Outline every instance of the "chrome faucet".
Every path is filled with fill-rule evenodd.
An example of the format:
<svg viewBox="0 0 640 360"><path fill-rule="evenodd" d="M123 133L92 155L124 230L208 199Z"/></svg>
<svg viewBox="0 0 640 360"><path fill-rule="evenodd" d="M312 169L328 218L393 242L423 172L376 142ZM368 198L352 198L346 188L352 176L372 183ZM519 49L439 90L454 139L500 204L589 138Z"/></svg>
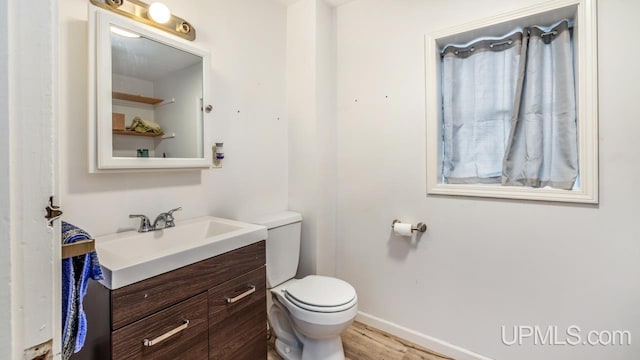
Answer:
<svg viewBox="0 0 640 360"><path fill-rule="evenodd" d="M178 207L167 212L159 214L156 218L152 224L147 216L143 215L129 215L129 218L139 218L141 219L139 227L137 231L140 232L148 232L168 228L176 226L175 225L173 214L176 211L182 210L182 208Z"/></svg>
<svg viewBox="0 0 640 360"><path fill-rule="evenodd" d="M179 207L168 211L169 212L159 214L154 221L153 226L152 224L153 230L158 230L166 228L174 227L175 226L173 214L175 211L179 211L183 208Z"/></svg>

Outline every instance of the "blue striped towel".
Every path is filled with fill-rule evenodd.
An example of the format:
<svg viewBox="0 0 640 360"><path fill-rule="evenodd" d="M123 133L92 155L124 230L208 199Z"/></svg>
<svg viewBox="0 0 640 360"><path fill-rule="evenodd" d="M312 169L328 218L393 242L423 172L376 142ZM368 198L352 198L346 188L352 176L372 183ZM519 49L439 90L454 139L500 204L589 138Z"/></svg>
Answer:
<svg viewBox="0 0 640 360"><path fill-rule="evenodd" d="M68 360L72 354L78 352L82 349L86 337L87 325L86 316L83 309L83 299L86 294L89 279L98 280L103 279L102 271L98 259L96 251L90 253L62 260L62 302L63 328L62 359ZM62 224L62 244L68 244L83 240L91 239L91 236L83 230L63 221Z"/></svg>

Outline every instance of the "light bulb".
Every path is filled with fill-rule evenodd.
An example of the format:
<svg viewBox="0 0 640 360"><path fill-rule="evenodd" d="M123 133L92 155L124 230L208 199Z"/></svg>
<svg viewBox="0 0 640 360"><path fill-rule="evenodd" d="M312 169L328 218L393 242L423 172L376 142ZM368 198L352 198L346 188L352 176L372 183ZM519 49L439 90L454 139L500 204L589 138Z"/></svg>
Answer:
<svg viewBox="0 0 640 360"><path fill-rule="evenodd" d="M148 9L148 15L150 19L158 23L163 24L168 22L171 18L171 12L167 6L159 2L155 2L150 5Z"/></svg>

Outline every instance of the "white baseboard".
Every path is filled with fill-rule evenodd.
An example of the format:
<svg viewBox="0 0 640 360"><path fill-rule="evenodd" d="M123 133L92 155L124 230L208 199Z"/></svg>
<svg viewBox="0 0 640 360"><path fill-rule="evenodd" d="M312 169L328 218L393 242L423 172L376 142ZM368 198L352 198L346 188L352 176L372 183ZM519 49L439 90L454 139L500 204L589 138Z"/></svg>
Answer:
<svg viewBox="0 0 640 360"><path fill-rule="evenodd" d="M359 311L355 320L362 323L376 328L398 337L409 341L438 353L452 358L456 360L492 360L492 359L438 339L412 330L363 312Z"/></svg>

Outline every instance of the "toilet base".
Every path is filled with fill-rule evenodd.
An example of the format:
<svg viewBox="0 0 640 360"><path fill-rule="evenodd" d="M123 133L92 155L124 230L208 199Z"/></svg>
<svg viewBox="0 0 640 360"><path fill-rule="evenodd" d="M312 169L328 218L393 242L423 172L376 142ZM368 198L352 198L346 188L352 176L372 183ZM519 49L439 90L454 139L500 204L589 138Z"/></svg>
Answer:
<svg viewBox="0 0 640 360"><path fill-rule="evenodd" d="M313 360L317 359L332 360L345 360L344 353L341 337L318 340L311 340L304 342L303 349L302 360Z"/></svg>
<svg viewBox="0 0 640 360"><path fill-rule="evenodd" d="M344 354L343 345L340 337L330 339L305 341L303 345L303 351L297 347L291 347L284 342L276 339L275 346L276 352L285 360L316 360L320 359L325 360L345 360Z"/></svg>
<svg viewBox="0 0 640 360"><path fill-rule="evenodd" d="M286 307L277 300L274 300L268 313L269 322L276 337L275 346L276 352L285 360L345 360L342 341L338 331L336 336L332 336L319 339L313 339L298 332L290 321L290 315Z"/></svg>
<svg viewBox="0 0 640 360"><path fill-rule="evenodd" d="M276 338L275 345L275 349L278 354L282 359L287 360L298 360L302 359L301 349L298 347L292 347L288 345L282 341Z"/></svg>

